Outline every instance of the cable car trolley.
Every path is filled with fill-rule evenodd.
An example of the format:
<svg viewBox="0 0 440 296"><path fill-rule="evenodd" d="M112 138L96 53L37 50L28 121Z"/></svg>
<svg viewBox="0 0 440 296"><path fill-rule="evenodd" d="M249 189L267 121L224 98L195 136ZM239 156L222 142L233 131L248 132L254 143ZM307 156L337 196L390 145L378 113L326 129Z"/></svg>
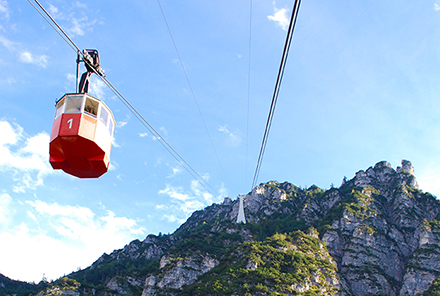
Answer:
<svg viewBox="0 0 440 296"><path fill-rule="evenodd" d="M78 53L77 66L77 93L68 93L61 97L56 103L56 110L50 138L50 157L49 161L54 169L60 169L67 173L80 178L97 178L108 171L110 160L110 154L115 123L113 115L111 111L103 101L88 94L89 76L94 73L104 77L104 72L100 67L98 51L94 50L84 50L81 55L84 57L80 60L80 53ZM78 71L80 62L84 62L87 70L82 76L78 85Z"/></svg>

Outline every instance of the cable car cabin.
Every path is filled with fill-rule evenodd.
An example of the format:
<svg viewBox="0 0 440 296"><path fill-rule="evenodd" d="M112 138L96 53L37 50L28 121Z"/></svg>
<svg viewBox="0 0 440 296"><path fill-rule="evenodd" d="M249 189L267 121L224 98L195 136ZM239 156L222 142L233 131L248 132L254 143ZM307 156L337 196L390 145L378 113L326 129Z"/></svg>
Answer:
<svg viewBox="0 0 440 296"><path fill-rule="evenodd" d="M77 93L73 94L65 94L62 98L57 101L55 116L50 139L50 163L54 169L61 169L67 173L80 178L97 178L107 172L109 166L111 146L115 123L113 115L109 108L100 100L86 93Z"/></svg>

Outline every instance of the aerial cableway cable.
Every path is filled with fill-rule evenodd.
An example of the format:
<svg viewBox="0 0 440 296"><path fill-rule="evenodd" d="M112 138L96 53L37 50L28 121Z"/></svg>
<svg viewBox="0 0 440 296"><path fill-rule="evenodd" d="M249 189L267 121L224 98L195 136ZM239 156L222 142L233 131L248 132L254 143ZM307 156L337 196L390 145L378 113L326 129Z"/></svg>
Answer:
<svg viewBox="0 0 440 296"><path fill-rule="evenodd" d="M245 159L245 173L244 182L247 183L248 160L248 156L249 136L249 128L250 106L250 99L251 77L251 56L252 34L252 11L253 5L252 0L250 0L249 3L249 28L248 51L248 70L247 93L247 101L246 124L246 136Z"/></svg>
<svg viewBox="0 0 440 296"><path fill-rule="evenodd" d="M28 0L28 1L35 9L48 23L60 36L62 38L63 38L70 47L77 52L82 52L65 32L57 23L45 9L40 3L36 0L35 1L43 12L44 12L44 14L30 1L32 0Z"/></svg>
<svg viewBox="0 0 440 296"><path fill-rule="evenodd" d="M175 41L169 25L166 17L161 5L160 0L157 1L159 7L166 26L178 58L188 85L191 94L193 98L199 114L211 144L213 150L219 164L221 170L228 186L230 187L228 179L220 160L216 149L211 136L208 129L197 100L191 83L187 72L180 54Z"/></svg>
<svg viewBox="0 0 440 296"><path fill-rule="evenodd" d="M221 195L183 159L183 158L153 127L140 113L110 82L107 78L99 74L95 68L91 67L95 73L110 89L134 115L141 123L144 127L148 129L159 142L175 159L179 164L209 192L214 193L214 195ZM28 1L43 17L66 42L73 50L82 55L85 63L89 63L89 62L86 56L73 41L68 35L57 23L37 0L34 0L38 5L44 14L29 0Z"/></svg>
<svg viewBox="0 0 440 296"><path fill-rule="evenodd" d="M259 155L253 180L251 189L255 187L259 174L266 147L269 134L272 122L277 101L282 80L287 59L290 48L292 38L300 5L301 0L295 0L293 9L288 30L285 44L281 61L278 73L273 95L271 104L267 120Z"/></svg>

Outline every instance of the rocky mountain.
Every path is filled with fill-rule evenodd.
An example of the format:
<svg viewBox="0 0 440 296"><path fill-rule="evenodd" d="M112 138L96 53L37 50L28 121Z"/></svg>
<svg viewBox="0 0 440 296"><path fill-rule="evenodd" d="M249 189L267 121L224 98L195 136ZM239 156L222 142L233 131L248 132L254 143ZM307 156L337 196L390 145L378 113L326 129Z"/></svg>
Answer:
<svg viewBox="0 0 440 296"><path fill-rule="evenodd" d="M247 223L236 223L240 201L227 198L220 204L215 204L196 212L177 230L171 235L149 236L143 241L135 240L121 249L104 255L86 269L71 274L66 278L58 280L38 295L52 295L56 292L66 295L143 295L372 295L440 295L440 203L434 196L419 189L411 162L403 160L401 166L394 170L388 162L380 162L364 171L359 171L351 181L344 178L341 187L324 190L315 186L300 188L287 182L281 183L273 181L259 185L244 197L244 210Z"/></svg>

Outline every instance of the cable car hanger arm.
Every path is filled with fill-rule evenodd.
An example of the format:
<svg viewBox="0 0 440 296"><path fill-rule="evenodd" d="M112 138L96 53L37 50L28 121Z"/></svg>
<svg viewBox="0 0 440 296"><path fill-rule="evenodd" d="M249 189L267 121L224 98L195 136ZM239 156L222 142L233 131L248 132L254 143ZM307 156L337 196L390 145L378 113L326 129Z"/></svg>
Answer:
<svg viewBox="0 0 440 296"><path fill-rule="evenodd" d="M98 76L105 77L105 73L103 69L102 69L100 65L99 54L97 50L93 49L86 49L82 52L78 52L77 63L77 93L88 93L89 79L92 73L96 73ZM82 74L80 81L78 85L78 82L79 63L84 62L87 71ZM79 58L82 56L82 59Z"/></svg>

